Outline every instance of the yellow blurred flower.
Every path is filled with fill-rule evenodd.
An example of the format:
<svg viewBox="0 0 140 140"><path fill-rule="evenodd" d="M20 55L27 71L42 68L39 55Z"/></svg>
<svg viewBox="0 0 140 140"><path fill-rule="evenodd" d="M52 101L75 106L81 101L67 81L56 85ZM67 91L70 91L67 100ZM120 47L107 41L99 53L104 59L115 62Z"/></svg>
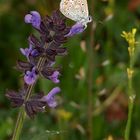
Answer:
<svg viewBox="0 0 140 140"><path fill-rule="evenodd" d="M112 136L110 134L107 139L108 140L114 140Z"/></svg>
<svg viewBox="0 0 140 140"><path fill-rule="evenodd" d="M127 32L123 31L121 35L124 39L125 37L125 39L128 43L129 45L128 50L130 57L134 55L135 50L135 46L137 42L135 40L135 35L137 31L136 27L135 29L134 27L131 32Z"/></svg>
<svg viewBox="0 0 140 140"><path fill-rule="evenodd" d="M57 115L61 118L67 121L70 120L71 116L72 118L72 113L67 111L63 109L58 109L57 111Z"/></svg>
<svg viewBox="0 0 140 140"><path fill-rule="evenodd" d="M136 44L135 37L135 36L137 29L135 28L133 28L131 32L127 32L123 31L121 35L122 37L126 39L126 40L129 44L131 46Z"/></svg>

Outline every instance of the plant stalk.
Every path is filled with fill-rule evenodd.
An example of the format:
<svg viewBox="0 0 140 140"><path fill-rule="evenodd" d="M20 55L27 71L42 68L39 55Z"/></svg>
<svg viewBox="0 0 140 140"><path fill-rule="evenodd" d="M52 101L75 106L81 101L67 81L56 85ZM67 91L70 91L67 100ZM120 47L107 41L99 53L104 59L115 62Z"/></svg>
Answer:
<svg viewBox="0 0 140 140"><path fill-rule="evenodd" d="M19 111L17 119L16 124L13 135L11 140L19 140L22 128L23 128L24 121L26 116L26 113L23 105L20 109L20 111ZM32 91L35 85L35 83L33 83L33 84L28 86L25 97L25 102L30 98ZM43 57L39 59L36 67L36 68L39 72L42 67L46 60L46 59L47 58ZM47 48L47 45L46 46Z"/></svg>
<svg viewBox="0 0 140 140"><path fill-rule="evenodd" d="M129 98L128 105L128 117L126 126L125 131L125 137L124 135L125 140L129 140L130 138L130 133L131 127L132 117L134 102L135 98L135 94L134 93L132 83L133 75L133 73L130 77L128 73L128 91L129 89L128 94ZM130 55L130 62L129 69L133 71L133 55Z"/></svg>
<svg viewBox="0 0 140 140"><path fill-rule="evenodd" d="M88 73L88 99L87 114L88 122L88 126L87 133L88 131L87 137L88 137L87 139L89 140L93 140L93 128L92 130L93 123L92 118L93 120L93 114L92 116L93 108L93 73L94 67L93 62L94 46L94 33L93 24L92 22L90 29L91 27L90 32L90 44L88 50L88 66L89 64ZM94 0L92 0L91 3L91 16L92 16L94 9Z"/></svg>

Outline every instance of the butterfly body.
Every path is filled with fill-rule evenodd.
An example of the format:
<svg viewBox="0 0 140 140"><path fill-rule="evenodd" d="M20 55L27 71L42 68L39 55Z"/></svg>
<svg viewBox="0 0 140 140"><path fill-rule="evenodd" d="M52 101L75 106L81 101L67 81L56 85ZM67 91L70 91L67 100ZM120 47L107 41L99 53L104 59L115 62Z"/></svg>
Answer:
<svg viewBox="0 0 140 140"><path fill-rule="evenodd" d="M88 0L61 0L60 5L60 11L61 11L63 15L72 20L76 21L77 23L81 23L85 28L87 27L87 23L91 22L92 20L91 16L89 16L87 1Z"/></svg>

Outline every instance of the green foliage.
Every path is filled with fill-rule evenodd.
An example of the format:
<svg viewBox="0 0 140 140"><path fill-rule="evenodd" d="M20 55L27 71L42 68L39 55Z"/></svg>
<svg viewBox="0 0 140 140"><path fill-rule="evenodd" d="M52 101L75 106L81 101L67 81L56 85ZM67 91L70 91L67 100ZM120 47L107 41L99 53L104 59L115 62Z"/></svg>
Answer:
<svg viewBox="0 0 140 140"><path fill-rule="evenodd" d="M126 70L129 64L128 48L126 43L120 36L123 30L128 31L133 27L137 28L138 32L136 35L138 42L140 42L139 15L139 8L132 11L128 11L128 1L114 0L109 0L107 1L96 1L94 4L94 12L92 13L95 17L94 23L96 23L96 27L94 33L94 42L93 71L92 96L91 100L93 106L91 112L93 114L92 131L94 140L100 140L107 139L109 135L112 135L115 140L123 139L127 116L127 106L128 108L127 99L127 75ZM68 55L63 58L65 59L58 59L57 63L62 66L62 71L60 86L62 90L58 98L60 104L55 110L48 110L44 113L40 113L34 120L28 118L26 119L22 133L21 140L87 140L88 136L87 129L88 117L87 113L88 107L88 83L89 79L88 74L88 70L91 66L89 63L89 57L88 50L91 44L91 34L90 36L91 28L91 23L85 32L70 39L67 44L65 44L69 51ZM4 95L7 88L16 90L22 85L22 76L13 67L15 66L17 58L21 58L19 50L20 47L28 47L27 39L30 33L35 31L31 30L31 26L24 23L24 15L32 10L38 10L43 15L51 13L53 10L58 9L60 1L44 0L37 1L37 0L20 1L16 0L0 0L0 58L1 62L0 77L0 140L9 140L12 134L16 119L18 109L12 109L8 101ZM140 140L140 126L138 125L139 121L140 111L139 109L140 103L139 87L140 79L139 49L137 51L136 60L134 65L135 71L133 82L134 90L137 98L135 102L132 123L131 140ZM116 88L122 84L121 92L119 89L119 93L116 99L111 100L108 105L104 107L99 114L94 116L93 112L101 106L110 96ZM46 91L46 93L55 85L43 79L40 79L35 90L41 89ZM84 49L87 51L83 51L81 44L83 40L85 42ZM67 112L72 113L71 117L67 117ZM71 24L70 19L67 24ZM63 113L59 110L64 109ZM140 45L138 43L136 50ZM91 4L91 0L87 1Z"/></svg>

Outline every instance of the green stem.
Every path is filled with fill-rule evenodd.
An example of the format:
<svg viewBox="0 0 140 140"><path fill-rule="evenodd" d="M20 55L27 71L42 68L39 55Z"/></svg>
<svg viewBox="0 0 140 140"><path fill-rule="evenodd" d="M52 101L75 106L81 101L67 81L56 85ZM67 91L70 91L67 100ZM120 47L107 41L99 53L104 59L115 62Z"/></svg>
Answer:
<svg viewBox="0 0 140 140"><path fill-rule="evenodd" d="M131 123L132 117L133 108L134 104L134 100L130 99L129 98L129 103L128 114L128 118L125 131L125 140L129 140L130 134Z"/></svg>
<svg viewBox="0 0 140 140"><path fill-rule="evenodd" d="M87 140L93 140L93 117L92 113L93 109L93 79L94 63L93 65L94 61L93 63L94 49L94 32L93 23L92 21L90 28L91 29L90 32L90 44L88 50L88 66L89 64L87 77L88 83L88 96L87 94L88 98L87 113L87 120L88 118L87 125ZM91 5L90 9L91 11L91 15L93 18L94 8L94 0L91 0Z"/></svg>
<svg viewBox="0 0 140 140"><path fill-rule="evenodd" d="M23 124L25 117L25 112L23 107L21 107L19 112L16 124L13 135L12 140L18 140L22 129Z"/></svg>
<svg viewBox="0 0 140 140"><path fill-rule="evenodd" d="M26 115L24 107L22 106L20 109L17 120L13 135L11 140L19 140L21 132L24 122ZM25 97L25 102L30 98L32 91L35 85L35 83L33 84L28 86ZM42 66L45 62L46 58L44 57L45 58L40 58L37 64L36 68L39 72L40 70L42 67ZM47 48L47 45L46 46Z"/></svg>
<svg viewBox="0 0 140 140"><path fill-rule="evenodd" d="M128 90L129 88L128 94L129 98L128 107L128 117L126 126L125 131L125 137L124 135L125 139L125 140L129 140L131 127L132 116L134 103L135 97L135 95L133 91L132 83L133 73L132 76L129 77L128 75ZM133 61L133 56L130 56L130 64L129 69L132 70L133 70L133 63L132 59Z"/></svg>
<svg viewBox="0 0 140 140"><path fill-rule="evenodd" d="M90 44L88 50L88 66L89 64L88 71L88 80L87 78L88 82L88 98L87 113L87 119L88 117L87 126L87 139L89 140L93 140L93 117L92 113L93 109L93 76L94 66L93 62L94 50L94 35L93 22L91 26L90 30L91 28L90 35ZM92 7L91 5L91 13L93 13L94 9L94 0L92 0L91 3Z"/></svg>

